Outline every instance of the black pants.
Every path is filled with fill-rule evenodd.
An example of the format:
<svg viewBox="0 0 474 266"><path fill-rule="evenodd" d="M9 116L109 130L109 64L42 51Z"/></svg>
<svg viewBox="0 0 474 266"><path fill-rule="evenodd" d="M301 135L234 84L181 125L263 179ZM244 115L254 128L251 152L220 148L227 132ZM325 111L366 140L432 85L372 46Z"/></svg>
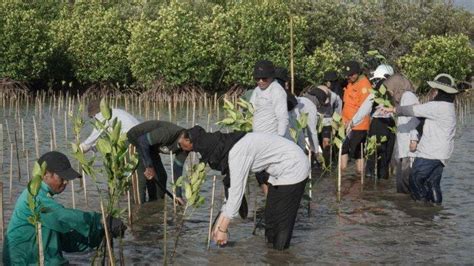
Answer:
<svg viewBox="0 0 474 266"><path fill-rule="evenodd" d="M387 179L389 176L389 168L391 159L393 152L395 141L395 134L391 132L389 128L395 126L395 121L391 118L375 118L371 120L370 128L368 134L369 139L372 136L376 136L378 145L377 152L372 155L368 157L367 164L367 172L375 174L378 178L382 178ZM381 139L384 135L387 139L387 141L381 143ZM375 169L376 162L377 160L377 169Z"/></svg>
<svg viewBox="0 0 474 266"><path fill-rule="evenodd" d="M265 229L265 233L268 243L272 243L274 249L281 250L289 248L293 230L300 202L305 190L307 179L306 179L301 182L296 184L290 185L274 186L269 184L268 192L265 210L265 220L266 224Z"/></svg>
<svg viewBox="0 0 474 266"><path fill-rule="evenodd" d="M322 152L324 160L324 163L325 167L329 167L330 165L331 157L330 159L331 153L331 151L330 153L332 143L330 143L327 147L323 147L323 139L326 138L330 140L331 140L332 131L332 127L330 126L325 126L322 128L322 132L321 132L319 137L320 143L321 148L322 146Z"/></svg>
<svg viewBox="0 0 474 266"><path fill-rule="evenodd" d="M366 147L364 146L367 135L367 131L363 130L352 130L352 131L349 135L345 140L342 146L342 155L347 154L352 158L357 159L361 159L361 144L363 145L362 148Z"/></svg>
<svg viewBox="0 0 474 266"><path fill-rule="evenodd" d="M140 159L137 170L138 178L138 186L139 184L141 203L145 202L146 198L145 192L148 191L148 201L153 201L159 198L163 198L165 193L155 182L159 182L163 188L166 188L167 180L167 173L161 160L160 154L158 149L152 146L150 152L152 156L151 158L156 172L155 180L147 180L144 175L145 168Z"/></svg>

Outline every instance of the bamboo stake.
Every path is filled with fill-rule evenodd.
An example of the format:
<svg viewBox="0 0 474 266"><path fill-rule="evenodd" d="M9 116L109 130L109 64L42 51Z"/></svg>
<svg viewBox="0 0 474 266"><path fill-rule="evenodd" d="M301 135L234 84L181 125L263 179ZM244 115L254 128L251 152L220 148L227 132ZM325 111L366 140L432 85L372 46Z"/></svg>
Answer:
<svg viewBox="0 0 474 266"><path fill-rule="evenodd" d="M38 241L38 245L39 259L39 264L40 266L44 266L44 253L43 249L42 232L42 227L40 222L39 221L36 225Z"/></svg>
<svg viewBox="0 0 474 266"><path fill-rule="evenodd" d="M171 99L170 97L168 104L169 119L170 122L172 122L172 110Z"/></svg>
<svg viewBox="0 0 474 266"><path fill-rule="evenodd" d="M170 151L170 156L171 174L172 189L173 199L173 205L174 217L176 217L176 190L174 182L174 166L173 153L174 152Z"/></svg>
<svg viewBox="0 0 474 266"><path fill-rule="evenodd" d="M0 124L0 170L3 170L4 156L4 151L3 146L4 148L3 133L3 124Z"/></svg>
<svg viewBox="0 0 474 266"><path fill-rule="evenodd" d="M365 170L364 163L364 156L363 145L362 143L360 144L361 152L362 167L361 172L361 185L365 184L364 183L364 168ZM375 171L375 178L377 178L377 168L373 171ZM377 162L377 157L375 159L376 161L374 162ZM377 150L377 147L376 148Z"/></svg>
<svg viewBox="0 0 474 266"><path fill-rule="evenodd" d="M102 216L104 229L105 233L106 241L107 252L108 250L109 261L110 265L114 266L115 264L114 256L113 253L111 245L111 241L108 228L108 221L107 221L103 203L102 198L100 198L100 205Z"/></svg>
<svg viewBox="0 0 474 266"><path fill-rule="evenodd" d="M18 177L18 181L22 180L21 179L21 174L20 163L18 147L17 137L16 130L14 132L15 143L16 157L17 161Z"/></svg>
<svg viewBox="0 0 474 266"><path fill-rule="evenodd" d="M12 201L12 195L13 177L13 145L11 142L10 147L10 164L9 181L9 197L11 203Z"/></svg>
<svg viewBox="0 0 474 266"><path fill-rule="evenodd" d="M211 197L210 215L209 222L208 235L207 248L209 251L210 247L211 236L212 226L212 222L214 205L215 191L216 175L213 176L213 181Z"/></svg>
<svg viewBox="0 0 474 266"><path fill-rule="evenodd" d="M67 113L65 110L64 115L64 132L65 142L67 145L68 139L68 132L67 117Z"/></svg>
<svg viewBox="0 0 474 266"><path fill-rule="evenodd" d="M4 219L3 202L3 182L0 182L0 238L3 242L4 238Z"/></svg>
<svg viewBox="0 0 474 266"><path fill-rule="evenodd" d="M12 143L11 135L10 134L8 121L9 120L5 119L6 131L7 131L8 141L10 143Z"/></svg>
<svg viewBox="0 0 474 266"><path fill-rule="evenodd" d="M24 126L24 120L25 119L21 118L21 131L22 147L22 151L25 151L25 141Z"/></svg>
<svg viewBox="0 0 474 266"><path fill-rule="evenodd" d="M293 18L290 14L290 67L291 89L291 93L294 94L294 48L293 29Z"/></svg>
<svg viewBox="0 0 474 266"><path fill-rule="evenodd" d="M167 197L164 197L164 209L163 228L164 232L163 241L163 257L164 257L163 261L163 265L167 265Z"/></svg>
<svg viewBox="0 0 474 266"><path fill-rule="evenodd" d="M308 211L308 215L310 215L311 206L312 196L312 170L311 166L312 160L312 155L309 143L307 143L308 147L308 158L310 167L309 176L309 194Z"/></svg>
<svg viewBox="0 0 474 266"><path fill-rule="evenodd" d="M341 166L342 150L342 145L339 149L338 154L338 171L337 188L337 192L340 192L341 190L341 177L342 171Z"/></svg>
<svg viewBox="0 0 474 266"><path fill-rule="evenodd" d="M30 181L30 177L29 164L29 150L27 149L25 150L26 162L27 178L28 182Z"/></svg>
<svg viewBox="0 0 474 266"><path fill-rule="evenodd" d="M52 133L53 145L54 149L57 149L56 134L55 120L53 116L52 118Z"/></svg>
<svg viewBox="0 0 474 266"><path fill-rule="evenodd" d="M38 160L39 156L39 147L38 136L37 127L35 119L35 116L33 116L34 133L35 141L35 145L36 157Z"/></svg>

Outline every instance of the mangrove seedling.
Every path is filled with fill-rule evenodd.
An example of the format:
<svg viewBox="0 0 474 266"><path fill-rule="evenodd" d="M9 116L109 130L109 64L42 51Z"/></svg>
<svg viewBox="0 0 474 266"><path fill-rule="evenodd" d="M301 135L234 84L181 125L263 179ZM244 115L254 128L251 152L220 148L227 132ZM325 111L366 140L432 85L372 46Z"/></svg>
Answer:
<svg viewBox="0 0 474 266"><path fill-rule="evenodd" d="M223 106L226 116L223 120L217 122L216 124L224 126L229 128L235 131L239 131L248 132L252 131L254 109L253 105L249 102L241 98L239 98L237 102L237 107L233 103L226 99L224 99L224 106Z"/></svg>
<svg viewBox="0 0 474 266"><path fill-rule="evenodd" d="M27 218L28 222L34 226L36 230L36 236L38 247L38 265L44 265L44 259L42 238L41 225L41 216L39 216L47 210L41 207L41 202L37 198L39 192L41 187L42 179L46 171L46 162L43 162L41 166L36 161L33 170L33 177L29 182L27 187L28 191L28 205L31 215Z"/></svg>
<svg viewBox="0 0 474 266"><path fill-rule="evenodd" d="M201 163L194 165L193 166L190 173L186 176L179 177L175 184L175 186L183 188L185 193L186 200L186 204L183 211L180 224L177 233L175 241L174 249L171 258L171 263L177 250L179 238L185 221L187 212L190 207L196 209L203 205L205 201L205 199L200 193L201 188L206 178L207 174L205 170L205 163L201 162Z"/></svg>
<svg viewBox="0 0 474 266"><path fill-rule="evenodd" d="M300 117L296 120L296 124L295 127L297 128L289 128L290 135L297 144L299 139L299 138L304 129L306 129L307 125L308 117L308 113L301 113Z"/></svg>

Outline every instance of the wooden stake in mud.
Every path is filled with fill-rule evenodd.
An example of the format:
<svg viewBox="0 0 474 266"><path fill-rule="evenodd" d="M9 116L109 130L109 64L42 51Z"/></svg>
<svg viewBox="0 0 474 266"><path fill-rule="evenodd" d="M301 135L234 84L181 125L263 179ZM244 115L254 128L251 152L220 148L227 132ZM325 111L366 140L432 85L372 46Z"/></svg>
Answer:
<svg viewBox="0 0 474 266"><path fill-rule="evenodd" d="M40 222L39 221L36 225L37 234L38 242L39 261L39 265L42 266L44 266L44 255L42 237L42 227Z"/></svg>
<svg viewBox="0 0 474 266"><path fill-rule="evenodd" d="M25 119L21 118L21 131L22 147L22 151L25 151L25 141L24 126L24 120Z"/></svg>
<svg viewBox="0 0 474 266"><path fill-rule="evenodd" d="M3 146L4 148L3 135L3 124L0 124L0 170L3 170L4 157Z"/></svg>
<svg viewBox="0 0 474 266"><path fill-rule="evenodd" d="M342 151L342 145L339 149L338 154L338 171L337 188L337 192L340 193L341 191L341 177L342 171L341 167Z"/></svg>
<svg viewBox="0 0 474 266"><path fill-rule="evenodd" d="M65 142L67 145L68 139L68 130L67 117L67 113L65 110L64 115L64 132Z"/></svg>
<svg viewBox="0 0 474 266"><path fill-rule="evenodd" d="M28 182L30 181L30 177L29 164L29 150L27 149L25 150L26 162L27 178Z"/></svg>
<svg viewBox="0 0 474 266"><path fill-rule="evenodd" d="M163 265L167 265L167 197L164 197L164 206L163 225L163 229L164 233L163 240L163 261Z"/></svg>
<svg viewBox="0 0 474 266"><path fill-rule="evenodd" d="M107 252L109 257L109 261L110 265L114 266L115 264L115 262L111 244L111 241L108 228L109 225L106 216L103 203L102 198L100 198L100 206L102 215L103 223L105 233Z"/></svg>
<svg viewBox="0 0 474 266"><path fill-rule="evenodd" d="M310 147L307 142L308 148L308 158L310 167L309 176L309 193L308 210L308 215L310 215L311 208L312 194L312 169L311 165L312 161L312 155Z"/></svg>
<svg viewBox="0 0 474 266"><path fill-rule="evenodd" d="M16 155L17 162L18 176L18 181L22 180L21 179L21 174L20 163L18 147L17 137L16 130L14 132L15 143Z"/></svg>
<svg viewBox="0 0 474 266"><path fill-rule="evenodd" d="M12 142L10 145L10 164L9 181L9 199L11 203L12 201L12 195L13 177L13 147L14 149Z"/></svg>
<svg viewBox="0 0 474 266"><path fill-rule="evenodd" d="M208 235L207 248L209 251L210 247L211 235L212 227L213 211L214 207L215 189L216 180L216 176L214 174L213 179L213 181L211 197L210 216L209 221Z"/></svg>
<svg viewBox="0 0 474 266"><path fill-rule="evenodd" d="M33 116L34 133L35 141L35 146L36 158L39 159L39 147L38 134L37 127L35 119L35 116Z"/></svg>
<svg viewBox="0 0 474 266"><path fill-rule="evenodd" d="M364 163L364 156L363 143L360 144L361 152L362 167L361 172L361 185L365 184L364 183L364 174L365 170ZM377 169L373 170L375 171L375 178L377 178ZM374 159L377 161L377 158Z"/></svg>
<svg viewBox="0 0 474 266"><path fill-rule="evenodd" d="M171 177L172 187L173 201L173 205L174 217L176 217L176 190L174 182L175 177L174 176L174 164L173 153L174 152L170 151L170 159Z"/></svg>
<svg viewBox="0 0 474 266"><path fill-rule="evenodd" d="M3 200L3 182L0 182L0 238L3 242L4 238L4 223Z"/></svg>
<svg viewBox="0 0 474 266"><path fill-rule="evenodd" d="M290 14L290 74L291 82L291 93L294 94L294 49L293 30L293 18Z"/></svg>

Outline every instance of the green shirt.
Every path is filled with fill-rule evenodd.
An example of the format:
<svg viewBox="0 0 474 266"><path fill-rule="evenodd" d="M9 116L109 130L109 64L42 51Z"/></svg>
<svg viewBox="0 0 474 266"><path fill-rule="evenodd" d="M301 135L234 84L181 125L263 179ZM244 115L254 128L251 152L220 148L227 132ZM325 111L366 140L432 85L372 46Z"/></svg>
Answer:
<svg viewBox="0 0 474 266"><path fill-rule="evenodd" d="M45 265L57 265L66 264L69 262L63 257L62 252L77 252L96 247L101 243L104 234L100 214L93 212L86 212L78 210L66 208L57 202L52 198L53 194L47 184L42 182L37 198L41 208L41 212L40 217L42 225L42 236ZM17 265L38 264L38 247L35 228L27 219L32 214L28 206L28 191L26 188L20 196L17 201L9 223L4 242L3 253L3 263L6 265Z"/></svg>

